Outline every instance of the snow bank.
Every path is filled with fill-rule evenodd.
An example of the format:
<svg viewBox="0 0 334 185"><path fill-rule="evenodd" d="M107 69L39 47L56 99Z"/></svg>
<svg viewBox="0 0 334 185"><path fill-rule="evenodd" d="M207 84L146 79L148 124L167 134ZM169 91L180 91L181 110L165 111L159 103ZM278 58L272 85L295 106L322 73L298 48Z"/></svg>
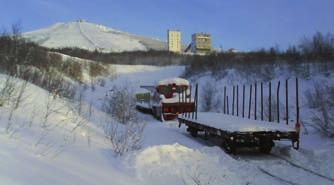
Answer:
<svg viewBox="0 0 334 185"><path fill-rule="evenodd" d="M219 156L212 155L177 144L171 145L164 145L148 147L137 155L135 161L135 167L138 178L145 184L171 184L175 185L192 184L199 182L202 184L217 184L215 185L223 184L227 185L231 184L241 184L241 183L236 174L230 171L227 166L220 166L219 160Z"/></svg>

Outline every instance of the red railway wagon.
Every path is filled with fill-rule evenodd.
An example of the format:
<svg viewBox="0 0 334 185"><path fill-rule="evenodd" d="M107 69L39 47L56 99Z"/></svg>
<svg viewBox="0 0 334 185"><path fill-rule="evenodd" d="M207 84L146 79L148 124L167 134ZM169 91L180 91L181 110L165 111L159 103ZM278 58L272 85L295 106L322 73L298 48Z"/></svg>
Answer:
<svg viewBox="0 0 334 185"><path fill-rule="evenodd" d="M146 92L136 94L137 102L136 106L139 110L152 113L156 118L163 120L171 120L176 119L178 115L182 113L193 112L195 107L194 99L191 96L191 88L188 80L180 78L171 78L169 79L165 79L160 81L154 86L141 86L141 88L146 89Z"/></svg>

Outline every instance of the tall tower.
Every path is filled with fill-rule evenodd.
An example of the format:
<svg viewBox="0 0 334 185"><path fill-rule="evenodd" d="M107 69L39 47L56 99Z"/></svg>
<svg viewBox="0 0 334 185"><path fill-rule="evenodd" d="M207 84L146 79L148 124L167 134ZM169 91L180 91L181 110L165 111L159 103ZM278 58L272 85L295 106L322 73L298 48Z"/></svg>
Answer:
<svg viewBox="0 0 334 185"><path fill-rule="evenodd" d="M181 32L177 30L168 30L167 34L168 46L168 51L172 52L181 53Z"/></svg>

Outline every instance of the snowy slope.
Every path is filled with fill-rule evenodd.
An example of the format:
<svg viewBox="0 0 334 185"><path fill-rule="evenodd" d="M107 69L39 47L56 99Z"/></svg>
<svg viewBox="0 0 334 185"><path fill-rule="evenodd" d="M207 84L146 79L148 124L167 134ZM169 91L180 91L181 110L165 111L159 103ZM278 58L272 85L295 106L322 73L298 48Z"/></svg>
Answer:
<svg viewBox="0 0 334 185"><path fill-rule="evenodd" d="M100 25L91 23L84 21L74 21L76 22L62 23L57 23L49 27L29 32L23 34L24 37L43 46L51 48L76 47L84 49L93 50L97 49L101 51L106 52L137 51L135 50L145 51L149 49L153 49L160 50L166 48L166 44L163 42L156 39L149 38L130 34L128 33L113 29Z"/></svg>
<svg viewBox="0 0 334 185"><path fill-rule="evenodd" d="M64 185L81 184L87 184L91 185L100 184L107 184L113 181L113 184L128 185L137 184L132 178L119 170L117 166L110 165L114 160L108 157L108 147L101 132L86 120L74 112L71 104L65 100L56 97L50 96L48 92L29 83L23 95L23 100L19 108L13 112L12 121L12 126L9 132L5 132L5 127L9 123L10 111L10 105L5 105L0 107L0 145L1 149L0 156L0 184L13 185L29 185L60 184ZM90 141L91 147L87 143L87 137L88 130L92 137ZM84 125L76 128L78 122L85 123ZM0 83L7 77L0 75ZM44 119L47 112L49 115L45 124ZM17 79L17 84L19 85L23 82ZM48 102L49 106L52 111L47 111Z"/></svg>

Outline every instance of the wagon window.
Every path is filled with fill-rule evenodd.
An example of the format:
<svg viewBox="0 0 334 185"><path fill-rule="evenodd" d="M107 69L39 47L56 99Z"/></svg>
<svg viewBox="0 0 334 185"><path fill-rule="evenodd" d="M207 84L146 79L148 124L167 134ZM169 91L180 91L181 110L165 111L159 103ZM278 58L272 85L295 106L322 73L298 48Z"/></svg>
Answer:
<svg viewBox="0 0 334 185"><path fill-rule="evenodd" d="M159 89L159 93L164 94L166 94L171 93L171 89L172 90L170 86L161 86Z"/></svg>
<svg viewBox="0 0 334 185"><path fill-rule="evenodd" d="M187 86L176 86L176 90L174 91L172 90L172 86L170 85L166 86L160 86L159 89L159 93L162 94L167 95L165 94L170 94L175 92L180 93L188 88Z"/></svg>
<svg viewBox="0 0 334 185"><path fill-rule="evenodd" d="M177 86L176 88L176 92L179 93L180 93L188 88L187 86Z"/></svg>

